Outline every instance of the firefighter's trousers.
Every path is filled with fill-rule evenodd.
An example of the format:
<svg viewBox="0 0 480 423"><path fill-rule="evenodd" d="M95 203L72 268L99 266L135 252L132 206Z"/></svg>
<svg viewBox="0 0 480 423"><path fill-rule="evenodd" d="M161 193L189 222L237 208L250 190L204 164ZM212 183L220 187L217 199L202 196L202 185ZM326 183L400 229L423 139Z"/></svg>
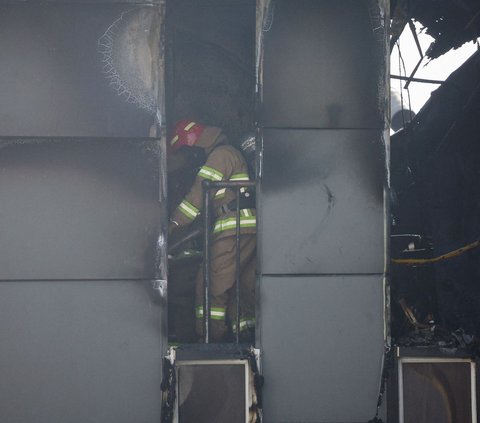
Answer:
<svg viewBox="0 0 480 423"><path fill-rule="evenodd" d="M235 285L236 263L236 236L229 236L214 241L211 247L210 284L210 329L209 336L211 342L221 342L226 341L229 331L229 327L236 332L236 289ZM241 234L240 241L240 330L252 329L255 321L255 302L256 234ZM204 288L203 267L197 274L195 286L196 290L196 332L200 339L204 338Z"/></svg>

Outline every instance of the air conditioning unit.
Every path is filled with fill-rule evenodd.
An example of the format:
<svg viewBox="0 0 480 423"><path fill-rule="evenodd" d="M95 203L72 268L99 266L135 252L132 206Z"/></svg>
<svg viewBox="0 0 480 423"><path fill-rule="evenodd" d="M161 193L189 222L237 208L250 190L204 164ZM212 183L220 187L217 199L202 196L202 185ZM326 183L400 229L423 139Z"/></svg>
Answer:
<svg viewBox="0 0 480 423"><path fill-rule="evenodd" d="M415 356L410 354L406 356L399 355L397 359L398 419L398 423L477 423L475 363L472 359L464 357L446 356L439 354L427 356ZM392 400L390 394L388 400Z"/></svg>
<svg viewBox="0 0 480 423"><path fill-rule="evenodd" d="M262 418L261 390L263 383L263 378L259 371L259 363L260 351L246 344L235 344L183 344L176 347L171 347L164 360L164 379L162 383L162 415L174 423L244 423L255 422Z"/></svg>
<svg viewBox="0 0 480 423"><path fill-rule="evenodd" d="M247 360L193 360L189 361L176 361L177 385L177 398L176 423L226 423L248 423L251 400L250 381L250 368Z"/></svg>

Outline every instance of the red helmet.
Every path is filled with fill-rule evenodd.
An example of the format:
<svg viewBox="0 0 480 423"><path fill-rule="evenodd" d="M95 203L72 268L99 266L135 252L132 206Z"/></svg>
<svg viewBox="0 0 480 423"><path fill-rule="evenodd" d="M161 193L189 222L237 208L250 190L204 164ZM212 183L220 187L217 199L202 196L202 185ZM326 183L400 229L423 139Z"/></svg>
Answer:
<svg viewBox="0 0 480 423"><path fill-rule="evenodd" d="M193 146L197 142L206 127L189 119L183 119L176 124L173 136L170 142L171 149L173 152L177 151L180 147L185 146Z"/></svg>

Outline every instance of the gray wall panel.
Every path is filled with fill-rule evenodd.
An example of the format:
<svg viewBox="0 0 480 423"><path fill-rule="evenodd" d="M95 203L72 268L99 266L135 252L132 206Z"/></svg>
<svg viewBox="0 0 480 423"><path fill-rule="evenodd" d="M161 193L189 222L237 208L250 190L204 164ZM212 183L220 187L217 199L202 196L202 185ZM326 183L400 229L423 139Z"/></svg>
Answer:
<svg viewBox="0 0 480 423"><path fill-rule="evenodd" d="M386 175L385 164L385 147L382 143L382 132L378 130L263 130L263 163L260 207L262 274L382 273L384 269L384 217L383 186Z"/></svg>
<svg viewBox="0 0 480 423"><path fill-rule="evenodd" d="M260 284L261 332L262 370L265 377L264 400L264 423L291 423L295 422L316 423L364 423L374 416L381 374L384 332L383 309L383 280L381 276L344 276L321 277L263 277Z"/></svg>
<svg viewBox="0 0 480 423"><path fill-rule="evenodd" d="M386 2L375 0L273 0L263 26L262 111L260 121L262 140L259 193L258 197L260 275L258 289L258 339L262 354L262 370L265 377L264 402L264 423L365 423L375 415L381 376L385 337L384 277L386 248L385 203L384 192L387 185L387 146L384 138L386 93L387 55L385 26L388 21Z"/></svg>
<svg viewBox="0 0 480 423"><path fill-rule="evenodd" d="M148 283L124 281L63 282L0 282L0 331L2 338L0 345L0 421L11 423L50 423L54 422L83 423L151 423L160 421L160 398L161 364L164 347L161 342L165 328L160 306L153 301Z"/></svg>
<svg viewBox="0 0 480 423"><path fill-rule="evenodd" d="M159 146L157 141L67 139L63 140L44 140L0 141L0 268L0 280L21 279L143 279L154 278L159 265L156 248L162 221L160 197Z"/></svg>
<svg viewBox="0 0 480 423"><path fill-rule="evenodd" d="M159 25L156 7L134 8L130 5L84 4L5 4L0 5L0 91L2 98L0 105L0 136L146 136L153 121L153 113L144 109L156 96L153 79L159 38L157 30ZM155 41L149 46L150 39L144 34L150 34Z"/></svg>
<svg viewBox="0 0 480 423"><path fill-rule="evenodd" d="M263 127L380 128L384 127L385 93L385 30L383 24L383 15L376 0L277 0L272 3L271 13L264 36L265 40L263 91Z"/></svg>

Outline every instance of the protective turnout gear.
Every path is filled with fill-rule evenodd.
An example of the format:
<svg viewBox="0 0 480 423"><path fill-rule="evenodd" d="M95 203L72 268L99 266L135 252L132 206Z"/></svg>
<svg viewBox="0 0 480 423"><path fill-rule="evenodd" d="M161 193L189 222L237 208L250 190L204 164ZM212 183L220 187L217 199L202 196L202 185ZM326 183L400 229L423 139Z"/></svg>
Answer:
<svg viewBox="0 0 480 423"><path fill-rule="evenodd" d="M171 219L178 226L186 225L194 221L200 214L203 204L203 197L202 184L203 180L218 181L249 181L248 168L242 155L237 149L229 145L222 145L227 140L220 128L206 127L195 145L204 148L208 156L206 162L199 170L194 183L189 192L174 212ZM215 239L235 235L236 220L234 211L229 210L224 214L218 216L213 225L213 231ZM256 233L256 219L254 209L240 209L240 234ZM235 194L230 190L223 188L213 193L213 209L218 210L223 204L228 204L235 199Z"/></svg>
<svg viewBox="0 0 480 423"><path fill-rule="evenodd" d="M213 243L211 247L211 278L210 282L211 292L210 310L211 340L215 342L224 341L228 332L228 322L235 323L235 292L228 292L235 286L235 244L236 220L235 211L222 207L235 199L235 193L228 189L220 189L211 193L214 210L224 210L217 214L213 227ZM232 146L225 144L227 140L221 129L214 127L204 127L196 123L191 127L191 121L181 121L176 126L181 130L172 138L171 147L181 142L188 147L181 134L193 130L197 124L202 130L199 136L192 145L203 148L207 155L206 163L199 169L193 186L174 212L171 218L171 229L190 224L201 214L203 203L202 181L206 180L215 181L249 181L248 168L242 153ZM251 208L240 209L240 270L242 274L240 304L240 331L250 329L254 323L254 307L256 224L255 210ZM196 307L195 314L197 318L197 334L203 337L203 322L204 310L203 273L201 268L196 277Z"/></svg>
<svg viewBox="0 0 480 423"><path fill-rule="evenodd" d="M174 152L181 148L182 146L186 146L191 147L195 145L204 131L205 127L199 123L186 119L185 119L178 122L175 127L174 133L170 142L171 150Z"/></svg>
<svg viewBox="0 0 480 423"><path fill-rule="evenodd" d="M221 341L226 339L229 325L234 335L236 331L235 260L236 239L233 235L214 242L211 249L211 279L210 300L211 304L210 317L210 332L212 341ZM255 328L255 278L256 262L255 258L256 242L256 234L247 234L240 236L240 336ZM197 275L195 283L196 293L195 302L196 334L203 339L204 333L204 302L203 269L201 268Z"/></svg>

